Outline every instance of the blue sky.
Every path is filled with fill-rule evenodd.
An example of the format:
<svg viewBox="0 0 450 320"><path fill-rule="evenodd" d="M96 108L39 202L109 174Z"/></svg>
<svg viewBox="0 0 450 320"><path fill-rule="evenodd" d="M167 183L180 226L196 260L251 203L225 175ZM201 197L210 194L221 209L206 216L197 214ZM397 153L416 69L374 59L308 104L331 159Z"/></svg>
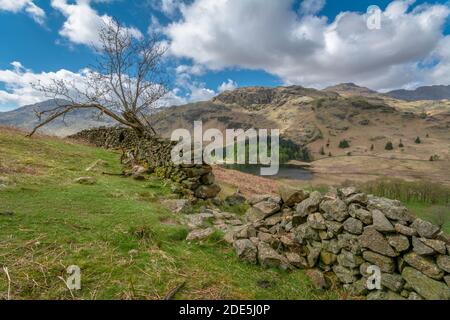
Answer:
<svg viewBox="0 0 450 320"><path fill-rule="evenodd" d="M95 19L105 15L115 17L129 27L137 29L144 35L150 29L158 32L166 39L169 50L167 66L173 90L173 104L208 99L222 90L254 85L271 86L297 84L314 87L322 87L341 82L354 82L381 90L430 84L450 84L447 74L450 69L450 39L449 6L447 1L369 0L347 1L327 0L155 0L141 1L111 0L0 0L0 29L2 33L0 44L0 111L10 110L23 104L35 102L43 98L31 89L26 81L61 75L61 69L76 74L90 65L95 57L89 41L95 38ZM369 30L365 25L367 7L377 4L383 12L381 30Z"/></svg>

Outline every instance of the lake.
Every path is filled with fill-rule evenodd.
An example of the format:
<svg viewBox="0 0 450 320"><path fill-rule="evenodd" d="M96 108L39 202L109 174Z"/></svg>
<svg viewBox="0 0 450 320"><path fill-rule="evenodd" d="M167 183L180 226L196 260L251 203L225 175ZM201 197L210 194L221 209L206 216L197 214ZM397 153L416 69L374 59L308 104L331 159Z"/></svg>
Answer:
<svg viewBox="0 0 450 320"><path fill-rule="evenodd" d="M274 176L266 176L264 177L275 179L303 180L313 180L313 173L306 169L297 165L283 164L280 166L278 174ZM235 170L254 175L261 176L260 171L261 165L225 165L226 168Z"/></svg>

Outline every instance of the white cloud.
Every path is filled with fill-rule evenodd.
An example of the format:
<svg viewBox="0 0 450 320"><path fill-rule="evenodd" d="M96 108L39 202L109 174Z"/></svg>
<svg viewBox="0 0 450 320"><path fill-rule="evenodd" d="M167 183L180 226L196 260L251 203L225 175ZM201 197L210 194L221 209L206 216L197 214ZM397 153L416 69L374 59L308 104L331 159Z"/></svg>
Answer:
<svg viewBox="0 0 450 320"><path fill-rule="evenodd" d="M382 15L382 26L380 30L370 30L367 26L367 15L354 12L345 12L338 15L334 21L328 21L327 18L315 15L323 5L323 1L304 1L300 8L301 14L293 11L293 0L262 1L258 0L196 0L189 4L181 6L181 19L168 25L165 32L170 40L170 53L176 57L192 59L194 65L201 65L211 70L221 70L234 67L264 70L281 78L288 84L294 83L309 86L321 87L340 82L354 82L377 89L397 88L415 83L425 83L427 78L437 77L446 83L450 83L450 78L444 79L438 75L444 66L448 66L448 41L443 35L443 28L450 13L449 5L422 5L411 10L412 0L398 0L391 2ZM424 70L418 64L432 56L439 57L441 62L429 70Z"/></svg>
<svg viewBox="0 0 450 320"><path fill-rule="evenodd" d="M45 22L46 14L44 10L36 5L32 0L0 0L0 11L9 11L15 13L19 12L24 11L30 15L36 22L42 25Z"/></svg>
<svg viewBox="0 0 450 320"><path fill-rule="evenodd" d="M70 41L76 44L95 45L99 43L99 31L104 24L109 22L112 18L105 14L100 16L91 6L91 0L78 0L74 3L70 3L66 0L52 0L51 4L53 8L61 12L66 18L66 20L62 28L59 33ZM128 31L133 35L138 38L142 37L141 32L135 28L128 28ZM94 2L100 2L98 0Z"/></svg>
<svg viewBox="0 0 450 320"><path fill-rule="evenodd" d="M227 91L231 91L237 88L238 86L236 82L230 79L229 78L227 82L223 82L218 88L219 93Z"/></svg>

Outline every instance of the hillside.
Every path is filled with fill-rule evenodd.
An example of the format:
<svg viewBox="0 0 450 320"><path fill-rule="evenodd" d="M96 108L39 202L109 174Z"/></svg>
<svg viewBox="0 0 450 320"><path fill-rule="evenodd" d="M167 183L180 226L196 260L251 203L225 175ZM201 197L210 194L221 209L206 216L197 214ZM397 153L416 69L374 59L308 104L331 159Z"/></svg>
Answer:
<svg viewBox="0 0 450 320"><path fill-rule="evenodd" d="M67 114L68 115L63 119L61 118L54 121L41 129L40 132L59 136L67 136L84 129L92 128L113 123L111 120L104 117L100 118L97 117L94 111L90 110L75 110ZM65 103L63 100L49 100L37 104L25 106L9 112L0 112L0 125L6 126L10 126L26 130L30 130L40 123L35 111L44 111L49 110Z"/></svg>
<svg viewBox="0 0 450 320"><path fill-rule="evenodd" d="M420 87L414 90L396 90L386 93L386 95L396 99L404 100L408 101L429 100L439 100L450 99L450 86L438 85L433 86L428 86Z"/></svg>

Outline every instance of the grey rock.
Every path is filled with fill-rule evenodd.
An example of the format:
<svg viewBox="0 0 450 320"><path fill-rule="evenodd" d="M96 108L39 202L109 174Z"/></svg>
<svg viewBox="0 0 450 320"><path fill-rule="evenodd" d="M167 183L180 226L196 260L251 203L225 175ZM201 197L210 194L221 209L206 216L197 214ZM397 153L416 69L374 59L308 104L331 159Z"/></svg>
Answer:
<svg viewBox="0 0 450 320"><path fill-rule="evenodd" d="M252 225L246 225L240 228L239 228L235 234L235 239L247 239L258 236L257 235L257 231L256 228Z"/></svg>
<svg viewBox="0 0 450 320"><path fill-rule="evenodd" d="M183 199L167 199L169 200L165 200L161 203L165 206L170 210L175 213L180 213L187 210L190 207L191 203L189 200Z"/></svg>
<svg viewBox="0 0 450 320"><path fill-rule="evenodd" d="M360 235L363 231L363 225L361 221L357 219L353 218L349 218L344 222L343 226L344 230L352 234Z"/></svg>
<svg viewBox="0 0 450 320"><path fill-rule="evenodd" d="M372 213L362 208L360 205L356 204L351 204L349 207L349 214L354 218L356 218L360 220L366 225L371 225L373 222Z"/></svg>
<svg viewBox="0 0 450 320"><path fill-rule="evenodd" d="M320 202L322 201L322 197L321 193L315 191L311 193L309 197L298 204L296 208L296 215L300 217L306 217L310 214L318 211Z"/></svg>
<svg viewBox="0 0 450 320"><path fill-rule="evenodd" d="M243 239L239 240L234 241L234 247L236 251L236 253L240 260L242 260L248 262L252 264L257 264L257 249L253 242L247 239Z"/></svg>
<svg viewBox="0 0 450 320"><path fill-rule="evenodd" d="M373 291L368 294L367 299L368 300L390 300L394 301L401 300L406 300L402 296L394 292L390 291L385 292L380 290L381 291Z"/></svg>
<svg viewBox="0 0 450 320"><path fill-rule="evenodd" d="M380 210L374 210L372 211L373 221L373 225L377 231L384 232L392 232L395 230L393 225L391 223L386 217Z"/></svg>
<svg viewBox="0 0 450 320"><path fill-rule="evenodd" d="M359 193L358 189L357 189L354 187L346 187L348 188L343 188L339 190L338 191L346 198L356 194Z"/></svg>
<svg viewBox="0 0 450 320"><path fill-rule="evenodd" d="M308 268L308 264L305 258L301 256L297 253L291 252L286 252L285 255L289 263L294 266L298 268Z"/></svg>
<svg viewBox="0 0 450 320"><path fill-rule="evenodd" d="M257 221L262 220L266 217L266 214L260 210L254 207L250 207L245 214L246 220L249 222L253 222Z"/></svg>
<svg viewBox="0 0 450 320"><path fill-rule="evenodd" d="M415 229L420 236L426 238L433 239L438 235L440 231L439 227L438 227L431 223L418 218L411 224L411 228Z"/></svg>
<svg viewBox="0 0 450 320"><path fill-rule="evenodd" d="M418 234L416 230L412 228L405 226L401 224L395 224L395 231L403 235L408 236L417 236Z"/></svg>
<svg viewBox="0 0 450 320"><path fill-rule="evenodd" d="M328 231L319 231L319 235L322 241L323 240L329 240L333 238L334 236L334 234L332 232Z"/></svg>
<svg viewBox="0 0 450 320"><path fill-rule="evenodd" d="M404 259L407 264L412 267L420 271L427 276L434 279L439 280L444 276L444 272L434 263L432 259L423 257L413 252L404 255Z"/></svg>
<svg viewBox="0 0 450 320"><path fill-rule="evenodd" d="M397 274L382 273L381 278L381 285L386 288L394 292L398 293L403 289L405 282L401 275Z"/></svg>
<svg viewBox="0 0 450 320"><path fill-rule="evenodd" d="M307 259L308 265L311 269L312 268L316 265L320 255L322 249L321 244L320 242L313 242L312 244L308 244L307 246L308 252Z"/></svg>
<svg viewBox="0 0 450 320"><path fill-rule="evenodd" d="M373 227L366 227L363 233L359 239L362 247L367 248L377 253L390 257L395 257L399 255L389 244L387 239L379 232Z"/></svg>
<svg viewBox="0 0 450 320"><path fill-rule="evenodd" d="M345 249L355 254L360 254L361 252L361 247L360 243L359 238L358 236L347 233L343 233L338 235L338 244L341 249Z"/></svg>
<svg viewBox="0 0 450 320"><path fill-rule="evenodd" d="M448 275L444 277L444 280L449 288L450 288L450 275Z"/></svg>
<svg viewBox="0 0 450 320"><path fill-rule="evenodd" d="M264 214L264 218L266 218L270 216L279 211L280 211L281 208L279 204L275 202L268 200L257 203L252 207L259 210Z"/></svg>
<svg viewBox="0 0 450 320"><path fill-rule="evenodd" d="M370 263L379 267L382 272L388 273L392 273L395 271L396 265L394 259L382 255L371 251L364 251L363 254L363 258Z"/></svg>
<svg viewBox="0 0 450 320"><path fill-rule="evenodd" d="M342 250L340 254L337 256L337 260L339 264L347 268L353 269L358 268L362 263L363 265L364 261L361 257L354 254L348 251L344 250Z"/></svg>
<svg viewBox="0 0 450 320"><path fill-rule="evenodd" d="M308 216L307 221L308 225L312 228L318 230L326 230L327 228L325 222L325 220L321 214L317 212Z"/></svg>
<svg viewBox="0 0 450 320"><path fill-rule="evenodd" d="M286 206L292 207L296 204L301 202L309 197L309 193L303 190L296 189L288 186L281 186L279 189L279 193L283 202Z"/></svg>
<svg viewBox="0 0 450 320"><path fill-rule="evenodd" d="M325 242L327 241L323 241L323 249L329 251L334 254L339 254L341 248L337 239L332 239L332 240Z"/></svg>
<svg viewBox="0 0 450 320"><path fill-rule="evenodd" d="M445 255L441 255L439 256L438 256L436 261L439 268L447 272L448 273L450 273L450 256Z"/></svg>
<svg viewBox="0 0 450 320"><path fill-rule="evenodd" d="M235 206L245 204L247 200L246 199L244 195L238 191L232 195L225 198L225 204L229 205L230 206Z"/></svg>
<svg viewBox="0 0 450 320"><path fill-rule="evenodd" d="M369 292L369 290L367 288L367 278L365 278L363 277L355 282L351 285L349 291L352 296L364 296L368 294Z"/></svg>
<svg viewBox="0 0 450 320"><path fill-rule="evenodd" d="M331 286L330 285L325 276L324 273L317 269L306 270L306 274L309 279L316 289L323 290L327 289Z"/></svg>
<svg viewBox="0 0 450 320"><path fill-rule="evenodd" d="M439 240L435 240L423 238L419 238L419 240L427 246L431 248L435 251L441 254L445 255L446 253L446 246L444 242Z"/></svg>
<svg viewBox="0 0 450 320"><path fill-rule="evenodd" d="M332 269L335 274L340 281L341 282L345 284L350 284L354 283L358 280L359 270L353 269L349 269L339 265L335 265Z"/></svg>
<svg viewBox="0 0 450 320"><path fill-rule="evenodd" d="M321 240L319 235L317 231L313 229L307 224L304 224L297 227L294 232L296 241L301 244L308 240L316 241L320 241Z"/></svg>
<svg viewBox="0 0 450 320"><path fill-rule="evenodd" d="M348 205L353 203L357 203L366 205L368 202L368 197L366 194L362 193L358 193L350 196L346 199L345 198L345 203Z"/></svg>
<svg viewBox="0 0 450 320"><path fill-rule="evenodd" d="M388 235L387 238L387 240L390 246L392 246L396 251L401 252L407 251L410 247L410 243L408 238L406 236L400 235Z"/></svg>
<svg viewBox="0 0 450 320"><path fill-rule="evenodd" d="M97 183L96 179L92 177L81 177L74 180L74 182L78 184L87 185L93 185Z"/></svg>
<svg viewBox="0 0 450 320"><path fill-rule="evenodd" d="M210 185L202 185L198 187L195 191L195 195L197 198L204 199L210 199L214 198L220 193L221 189L218 185L214 184Z"/></svg>
<svg viewBox="0 0 450 320"><path fill-rule="evenodd" d="M406 267L402 273L402 276L413 289L421 296L428 300L450 300L450 290L448 286L441 282L431 279L421 272L410 267Z"/></svg>
<svg viewBox="0 0 450 320"><path fill-rule="evenodd" d="M320 253L320 261L323 265L330 266L334 264L337 260L337 258L336 254L333 253L325 250L322 250Z"/></svg>
<svg viewBox="0 0 450 320"><path fill-rule="evenodd" d="M429 247L422 242L419 238L415 237L412 238L412 243L414 252L420 255L433 255L435 252L435 250Z"/></svg>
<svg viewBox="0 0 450 320"><path fill-rule="evenodd" d="M332 199L330 198L325 200L320 204L320 208L324 213L323 215L326 220L330 220L334 221L341 222L345 221L349 215L348 211L347 206L343 201L338 198L337 198Z"/></svg>
<svg viewBox="0 0 450 320"><path fill-rule="evenodd" d="M189 241L199 241L204 240L210 236L214 233L214 229L210 228L205 228L207 229L196 229L190 232L187 237L186 240Z"/></svg>
<svg viewBox="0 0 450 320"><path fill-rule="evenodd" d="M436 241L437 240L443 241L448 247L450 244L450 235L447 234L443 231L441 231L441 233L440 231L436 237Z"/></svg>
<svg viewBox="0 0 450 320"><path fill-rule="evenodd" d="M327 221L329 220L325 221L325 225L326 225L328 231L330 231L335 235L339 234L342 230L343 228L343 224L338 222L332 221Z"/></svg>
<svg viewBox="0 0 450 320"><path fill-rule="evenodd" d="M420 295L415 292L411 292L410 294L409 292L408 300L417 301L425 300L420 296Z"/></svg>
<svg viewBox="0 0 450 320"><path fill-rule="evenodd" d="M385 216L391 220L398 221L412 222L413 218L406 208L399 201L382 198L371 196L370 195L367 207L370 211L377 210L383 212Z"/></svg>
<svg viewBox="0 0 450 320"><path fill-rule="evenodd" d="M278 253L269 245L261 241L258 245L258 260L261 265L266 268L279 268L285 270L291 269L293 267L289 263L286 257L283 256Z"/></svg>
<svg viewBox="0 0 450 320"><path fill-rule="evenodd" d="M251 196L248 200L249 204L253 206L254 205L260 202L269 200L269 199L273 201L274 200L274 196L270 195L253 195L255 196ZM281 199L280 197L279 201L274 201L277 202L279 205L281 201Z"/></svg>

